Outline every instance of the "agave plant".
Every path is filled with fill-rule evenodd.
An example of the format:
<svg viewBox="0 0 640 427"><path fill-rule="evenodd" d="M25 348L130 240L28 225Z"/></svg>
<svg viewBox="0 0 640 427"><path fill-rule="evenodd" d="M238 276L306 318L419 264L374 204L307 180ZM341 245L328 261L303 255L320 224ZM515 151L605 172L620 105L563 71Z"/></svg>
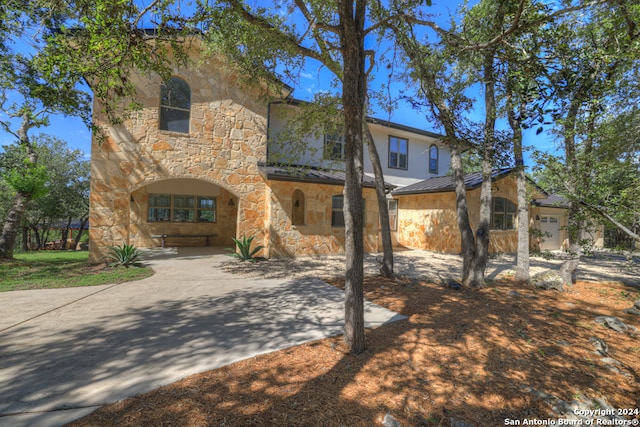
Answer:
<svg viewBox="0 0 640 427"><path fill-rule="evenodd" d="M263 258L254 256L259 251L265 247L261 245L256 246L252 251L251 248L251 244L255 236L248 236L250 237L243 236L241 240L240 239L232 238L236 245L236 249L227 248L227 251L233 252L227 255L235 257L242 261L246 260L252 262Z"/></svg>
<svg viewBox="0 0 640 427"><path fill-rule="evenodd" d="M110 251L108 255L107 254L108 259L112 261L111 265L117 265L126 267L135 266L139 266L139 262L138 259L140 255L140 251L133 245L124 243L120 246L116 246L110 247Z"/></svg>

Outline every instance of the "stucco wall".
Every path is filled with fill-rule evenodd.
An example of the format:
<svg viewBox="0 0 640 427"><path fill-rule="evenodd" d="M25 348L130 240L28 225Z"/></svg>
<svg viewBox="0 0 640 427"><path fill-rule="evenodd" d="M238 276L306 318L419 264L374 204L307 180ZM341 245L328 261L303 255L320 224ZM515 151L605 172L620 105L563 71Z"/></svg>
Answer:
<svg viewBox="0 0 640 427"><path fill-rule="evenodd" d="M94 122L104 130L104 140L93 137L92 154L90 217L90 260L96 262L101 260L110 246L128 242L143 246L158 245L149 240L149 235L161 230L159 224L146 224L143 213L145 209L144 187L149 184L171 178L194 178L219 186L223 191L219 205L223 209L224 197L234 197L237 216L234 227L236 235L254 235L260 244L265 241L264 225L265 183L258 173L257 162L266 160L267 106L257 101L259 97L238 87L235 75L226 69L224 63L214 60L199 60L198 67L174 69L174 75L183 78L191 87L191 113L189 134L159 130L159 99L161 80L158 76L132 75L132 80L138 88L138 99L143 109L135 112L120 126L109 126L98 102L94 103ZM170 232L174 229L194 234L199 234L198 224L164 224L163 232ZM226 241L226 234L220 234Z"/></svg>
<svg viewBox="0 0 640 427"><path fill-rule="evenodd" d="M305 254L328 254L343 253L345 240L344 227L332 227L331 223L332 203L332 196L343 194L343 187L334 185L278 181L268 181L269 192L268 237L270 244L270 256L291 256ZM365 200L365 213L364 246L366 252L376 252L378 248L378 212L375 191L369 188L365 188L362 193ZM296 189L301 190L305 198L305 204L304 225L292 225L291 217L292 207L292 196Z"/></svg>
<svg viewBox="0 0 640 427"><path fill-rule="evenodd" d="M456 254L461 252L461 239L458 227L454 192L397 196L399 209L398 243L403 246L416 249L423 249ZM517 232L513 230L490 230L490 252L514 252L517 247ZM517 204L515 180L509 176L493 183L492 197L504 197ZM467 192L467 200L471 225L474 230L477 226L479 219L480 196L481 190L478 188Z"/></svg>

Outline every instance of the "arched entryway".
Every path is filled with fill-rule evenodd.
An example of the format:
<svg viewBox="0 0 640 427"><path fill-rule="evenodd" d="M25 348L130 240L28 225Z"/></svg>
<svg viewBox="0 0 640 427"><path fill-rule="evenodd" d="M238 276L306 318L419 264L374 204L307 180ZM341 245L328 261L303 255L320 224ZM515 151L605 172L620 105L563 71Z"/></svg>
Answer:
<svg viewBox="0 0 640 427"><path fill-rule="evenodd" d="M236 236L238 201L237 197L224 188L209 182L195 179L178 178L158 181L144 186L132 192L130 200L130 242L139 247L143 248L163 246L223 246L232 247L233 243L232 238Z"/></svg>

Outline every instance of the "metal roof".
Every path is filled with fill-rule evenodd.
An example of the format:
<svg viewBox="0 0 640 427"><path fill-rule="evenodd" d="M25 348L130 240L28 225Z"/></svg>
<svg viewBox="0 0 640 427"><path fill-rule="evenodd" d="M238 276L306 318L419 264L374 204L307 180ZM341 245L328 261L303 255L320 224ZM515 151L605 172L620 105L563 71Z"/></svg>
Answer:
<svg viewBox="0 0 640 427"><path fill-rule="evenodd" d="M445 192L455 191L455 184L453 176L442 176L427 179L414 184L397 189L392 192L393 195L402 195ZM464 176L465 186L467 190L473 189L479 187L482 183L482 172L474 172ZM492 180L500 179L513 171L513 168L505 168L503 169L497 169L492 172Z"/></svg>
<svg viewBox="0 0 640 427"><path fill-rule="evenodd" d="M570 208L570 203L567 199L562 196L554 194L550 194L546 199L538 199L533 202L536 206L545 207Z"/></svg>
<svg viewBox="0 0 640 427"><path fill-rule="evenodd" d="M291 165L275 165L259 163L258 166L260 172L263 177L269 180L305 182L317 183L335 185L344 185L345 181L345 172L337 170L328 170L305 166ZM364 174L363 181L363 186L374 188L375 184L374 179ZM385 183L385 188L390 189L396 188L393 184Z"/></svg>

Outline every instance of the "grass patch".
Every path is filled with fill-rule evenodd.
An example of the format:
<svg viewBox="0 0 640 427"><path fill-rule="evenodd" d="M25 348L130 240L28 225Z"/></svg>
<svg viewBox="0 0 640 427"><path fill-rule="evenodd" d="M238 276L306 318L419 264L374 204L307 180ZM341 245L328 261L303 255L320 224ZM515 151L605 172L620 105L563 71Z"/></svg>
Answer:
<svg viewBox="0 0 640 427"><path fill-rule="evenodd" d="M42 251L40 252L14 254L15 261L0 261L0 292L20 290L59 288L68 287L91 286L132 281L150 277L153 273L152 269L147 267L124 268L120 267L92 266L88 264L88 251Z"/></svg>

